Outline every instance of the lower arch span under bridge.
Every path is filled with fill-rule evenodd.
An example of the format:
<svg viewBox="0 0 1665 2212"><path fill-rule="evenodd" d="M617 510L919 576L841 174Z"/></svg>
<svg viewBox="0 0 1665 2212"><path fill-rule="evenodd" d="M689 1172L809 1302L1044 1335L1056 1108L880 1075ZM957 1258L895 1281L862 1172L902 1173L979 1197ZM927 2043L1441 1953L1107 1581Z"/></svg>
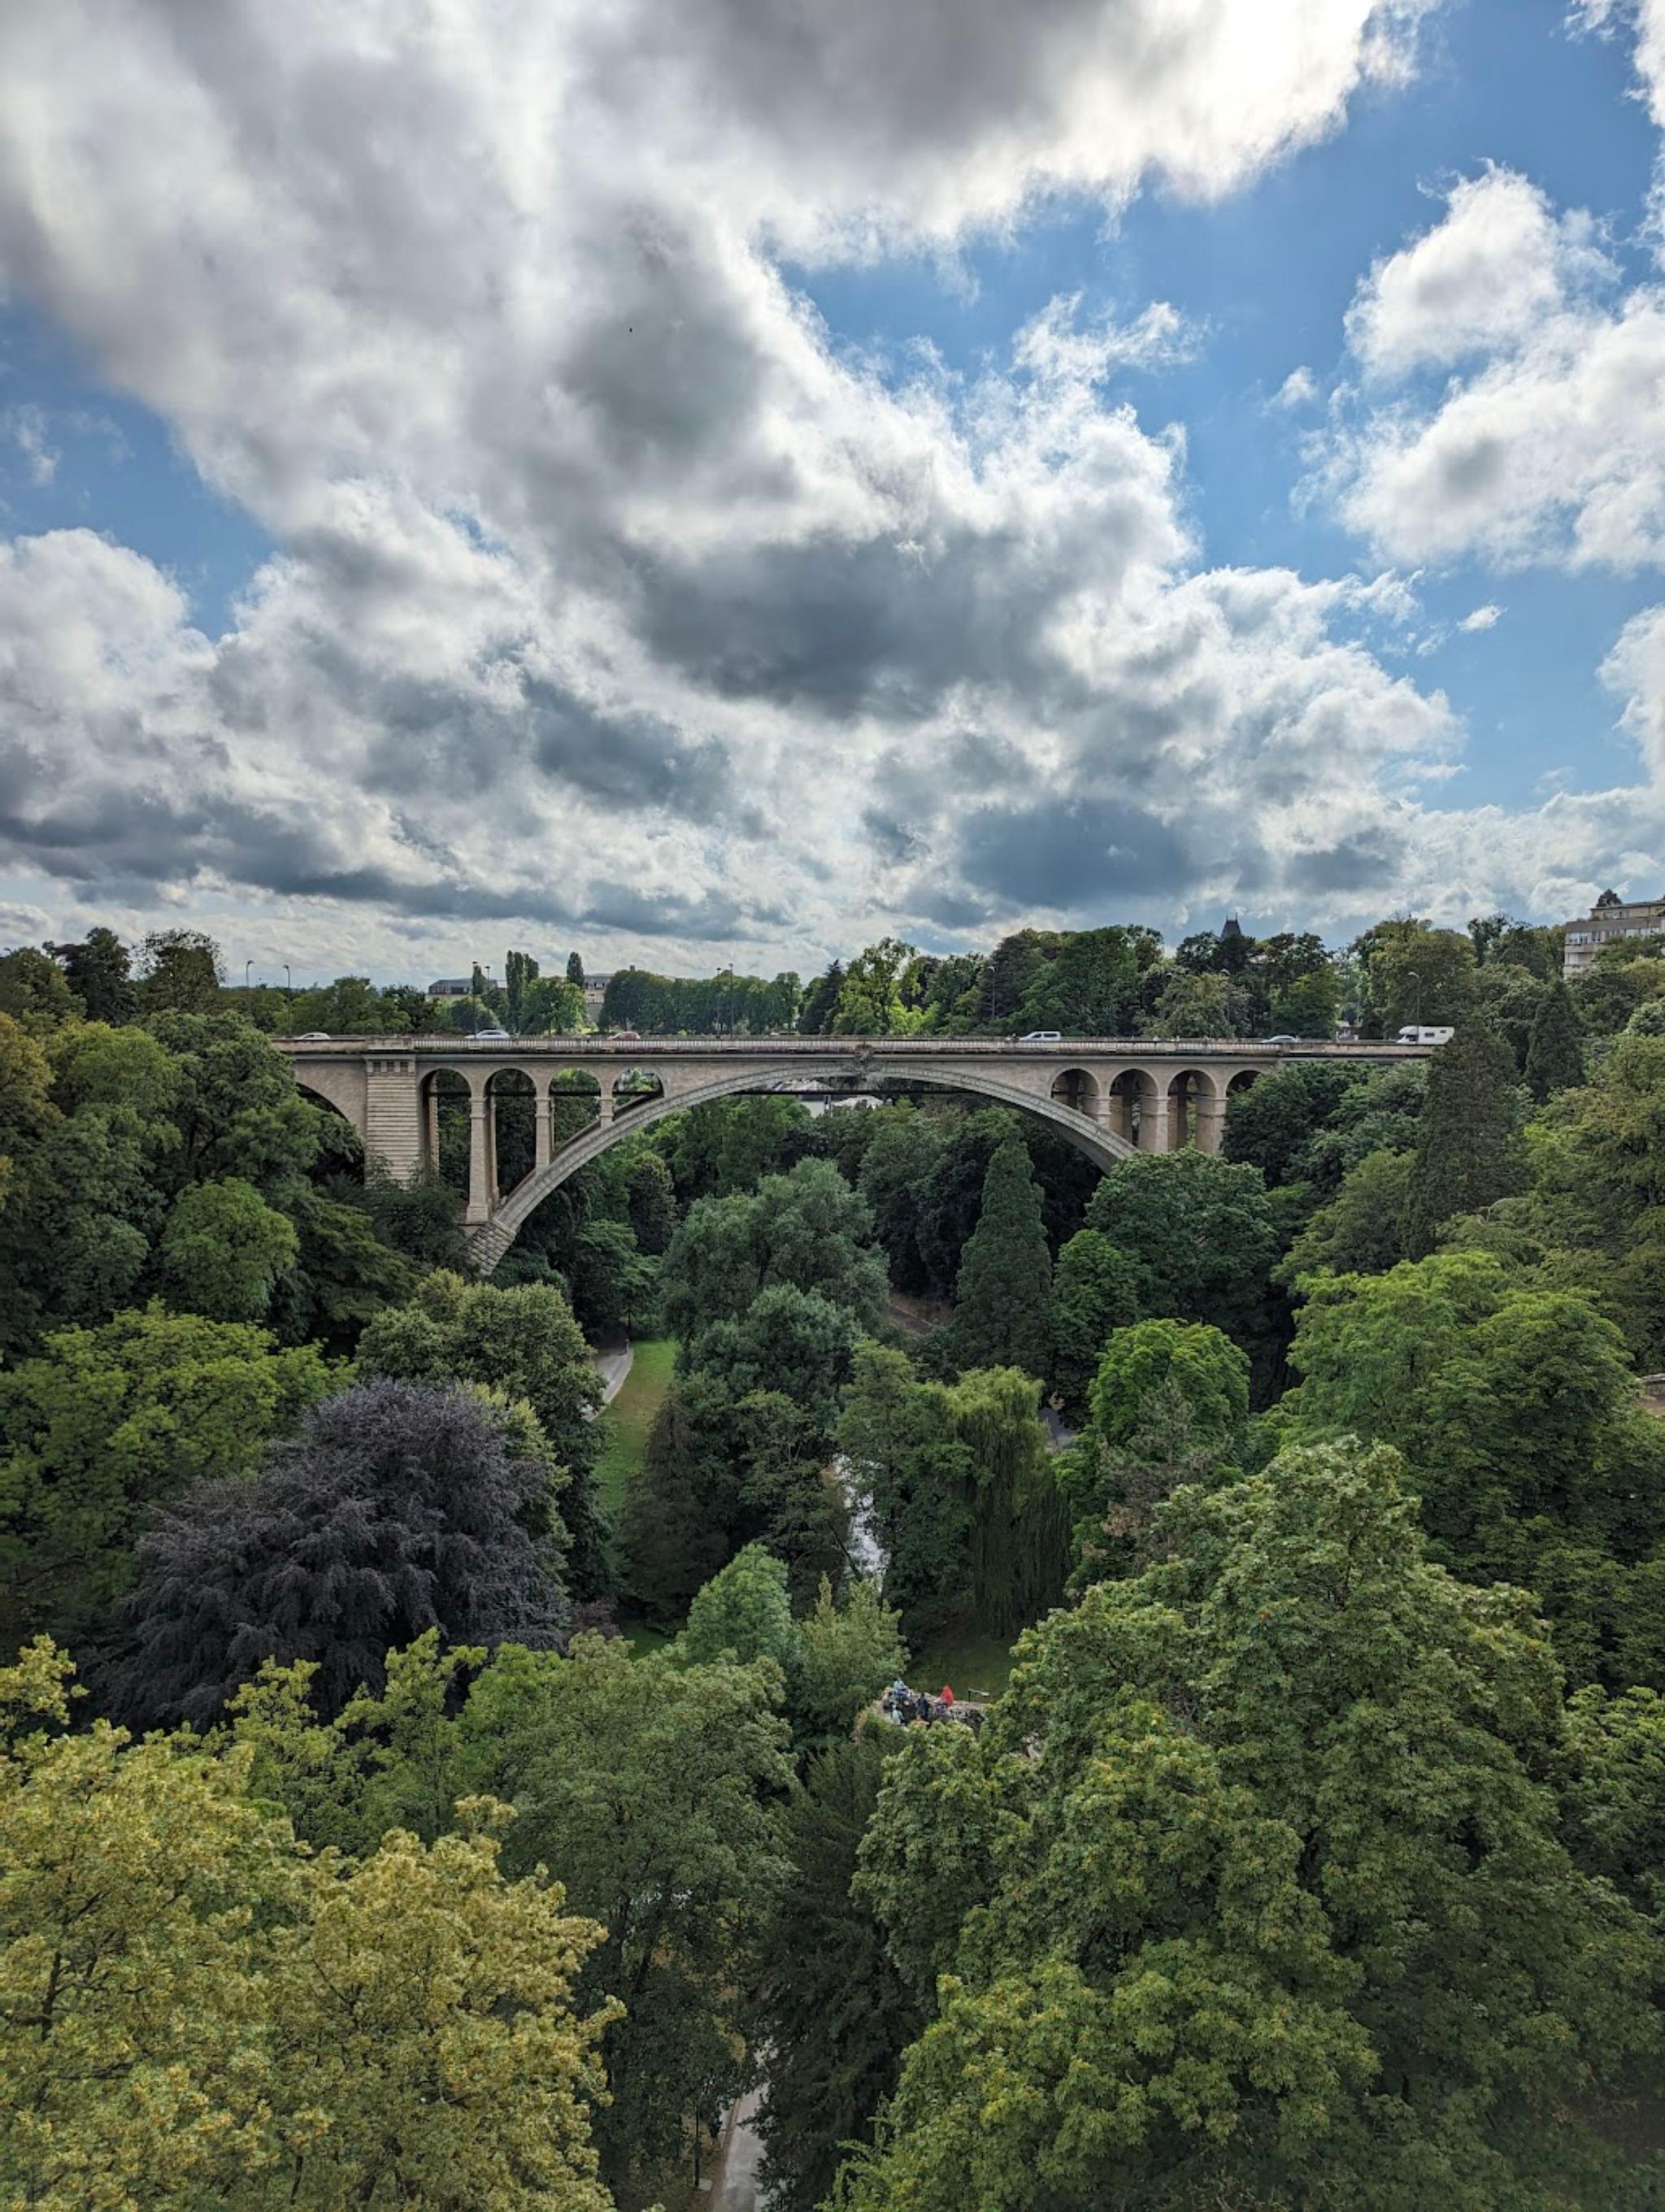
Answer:
<svg viewBox="0 0 1665 2212"><path fill-rule="evenodd" d="M888 1086L955 1090L1036 1115L1102 1169L1137 1151L1218 1150L1229 1100L1267 1069L1294 1058L1317 1056L1376 1064L1426 1056L1426 1048L1365 1044L1280 1046L1243 1041L1080 1038L1037 1043L986 1038L471 1038L441 1036L274 1040L301 1085L340 1111L361 1133L368 1160L404 1181L438 1169L441 1097L466 1097L470 1119L469 1177L465 1218L473 1261L489 1273L535 1208L567 1178L634 1131L701 1103L751 1092L832 1097ZM534 1164L510 1190L497 1188L496 1103L510 1088L532 1100ZM587 1099L595 1117L562 1139L562 1109Z"/></svg>

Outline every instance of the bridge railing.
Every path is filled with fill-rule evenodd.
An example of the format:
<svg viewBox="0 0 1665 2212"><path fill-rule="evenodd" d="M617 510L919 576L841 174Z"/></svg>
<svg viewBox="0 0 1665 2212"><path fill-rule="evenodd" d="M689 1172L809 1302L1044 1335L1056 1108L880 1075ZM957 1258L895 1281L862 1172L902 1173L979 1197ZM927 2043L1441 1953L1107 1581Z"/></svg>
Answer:
<svg viewBox="0 0 1665 2212"><path fill-rule="evenodd" d="M506 1038L482 1039L454 1033L416 1033L405 1035L333 1036L326 1041L273 1036L276 1047L319 1056L361 1054L368 1052L496 1057L532 1048L567 1056L629 1059L645 1055L685 1054L691 1057L760 1055L846 1059L863 1054L899 1057L975 1055L1052 1060L1091 1055L1253 1059L1316 1056L1398 1059L1428 1055L1431 1048L1384 1042L1307 1042L1288 1046L1255 1039L1164 1037L1068 1036L1042 1043L999 1036L647 1036L627 1039L594 1035L513 1035Z"/></svg>

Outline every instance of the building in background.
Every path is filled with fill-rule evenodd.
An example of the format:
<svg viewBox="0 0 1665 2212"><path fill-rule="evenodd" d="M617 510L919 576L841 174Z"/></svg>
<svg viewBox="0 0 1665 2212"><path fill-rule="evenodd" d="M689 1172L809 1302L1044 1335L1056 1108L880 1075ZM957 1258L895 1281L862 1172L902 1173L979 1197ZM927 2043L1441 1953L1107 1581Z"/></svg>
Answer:
<svg viewBox="0 0 1665 2212"><path fill-rule="evenodd" d="M455 1000L467 998L472 994L472 977L438 979L428 987L428 996L436 1000ZM485 980L487 988L495 989L501 988L495 976L487 976Z"/></svg>
<svg viewBox="0 0 1665 2212"><path fill-rule="evenodd" d="M1665 898L1643 902L1624 902L1610 889L1602 893L1589 915L1567 924L1564 958L1564 974L1570 978L1589 969L1601 945L1631 938L1650 938L1665 933Z"/></svg>
<svg viewBox="0 0 1665 2212"><path fill-rule="evenodd" d="M599 1019L606 989L611 979L608 974L590 974L586 972L583 988L586 1018L593 1023Z"/></svg>

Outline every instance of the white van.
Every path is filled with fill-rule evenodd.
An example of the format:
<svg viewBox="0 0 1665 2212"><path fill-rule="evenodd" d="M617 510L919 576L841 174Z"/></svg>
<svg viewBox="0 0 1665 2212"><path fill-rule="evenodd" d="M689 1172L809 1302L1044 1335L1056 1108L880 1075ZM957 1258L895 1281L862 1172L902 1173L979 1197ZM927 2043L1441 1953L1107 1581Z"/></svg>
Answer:
<svg viewBox="0 0 1665 2212"><path fill-rule="evenodd" d="M1431 1046L1442 1045L1450 1040L1454 1034L1453 1027L1418 1026L1413 1024L1402 1027L1397 1034L1397 1042L1401 1044Z"/></svg>
<svg viewBox="0 0 1665 2212"><path fill-rule="evenodd" d="M1041 1030L1025 1034L1016 1040L1021 1044L1055 1043L1062 1042L1062 1033L1056 1030Z"/></svg>

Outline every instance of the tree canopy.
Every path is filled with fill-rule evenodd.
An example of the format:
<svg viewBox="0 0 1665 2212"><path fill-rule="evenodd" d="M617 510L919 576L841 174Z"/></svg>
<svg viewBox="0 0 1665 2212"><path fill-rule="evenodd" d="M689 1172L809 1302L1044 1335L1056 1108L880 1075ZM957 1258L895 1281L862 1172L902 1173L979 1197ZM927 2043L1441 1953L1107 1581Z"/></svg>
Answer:
<svg viewBox="0 0 1665 2212"><path fill-rule="evenodd" d="M1652 1943L1641 1917L1572 1861L1541 1774L1566 1751L1557 1679L1523 1598L1465 1588L1428 1563L1389 1449L1334 1446L1289 1452L1263 1478L1209 1495L1185 1490L1164 1510L1172 1559L1128 1582L1105 1582L1024 1639L1012 1686L980 1739L932 1730L891 1762L857 1883L883 1923L898 1972L933 2017L904 2059L886 2137L858 2160L843 2199L853 2207L1032 2203L1038 2174L1052 2207L1274 2201L1279 2196L1376 2207L1534 2205L1601 2182L1614 2160L1589 2124L1651 2038ZM1583 2110L1541 2124L1571 2063L1585 2086Z"/></svg>

